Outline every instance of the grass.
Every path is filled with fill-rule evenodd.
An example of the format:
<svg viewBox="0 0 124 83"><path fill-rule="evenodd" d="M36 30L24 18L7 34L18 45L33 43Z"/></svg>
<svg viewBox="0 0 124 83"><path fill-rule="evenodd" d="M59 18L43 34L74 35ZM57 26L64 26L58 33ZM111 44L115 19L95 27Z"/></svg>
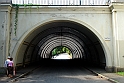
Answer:
<svg viewBox="0 0 124 83"><path fill-rule="evenodd" d="M117 72L118 75L124 76L124 72Z"/></svg>

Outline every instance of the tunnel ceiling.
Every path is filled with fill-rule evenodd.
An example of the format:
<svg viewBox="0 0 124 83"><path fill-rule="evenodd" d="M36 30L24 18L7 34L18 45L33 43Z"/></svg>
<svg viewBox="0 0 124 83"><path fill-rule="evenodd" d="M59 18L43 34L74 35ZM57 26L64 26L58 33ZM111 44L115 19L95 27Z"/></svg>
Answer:
<svg viewBox="0 0 124 83"><path fill-rule="evenodd" d="M27 38L25 41L30 42L31 42L32 40L33 44L37 44L37 42L38 42L43 38L51 34L56 33L56 31L61 32L60 28L64 27L62 28L67 28L74 29L68 32L74 35L76 35L81 38L88 43L89 41L90 39L90 41L94 42L98 41L97 37L88 29L84 26L73 22L70 22L66 21L68 22L64 21L56 21L58 22L54 21L56 22L51 22L45 25L40 27L41 28L38 28L31 33ZM74 30L75 30L76 33L72 33L72 31L73 31ZM82 33L80 34L76 34L78 33ZM88 40L86 40L87 38ZM86 39L83 39L84 38Z"/></svg>
<svg viewBox="0 0 124 83"><path fill-rule="evenodd" d="M96 37L94 33L93 33L86 27L80 24L70 21L64 21L58 20L60 21L55 21L44 24L44 25L37 28L24 40L24 42L28 42L29 44L26 49L24 54L23 63L27 60L24 59L26 59L25 57L28 52L30 52L30 50L29 50L32 46L33 44L33 51L31 55L31 57L34 57L34 55L39 57L40 55L40 58L49 58L51 57L50 54L53 49L58 46L65 46L69 48L72 52L73 56L73 58L79 58L88 60L93 61L95 61L99 63L105 63L105 56L102 48L97 37ZM103 58L100 58L101 57Z"/></svg>

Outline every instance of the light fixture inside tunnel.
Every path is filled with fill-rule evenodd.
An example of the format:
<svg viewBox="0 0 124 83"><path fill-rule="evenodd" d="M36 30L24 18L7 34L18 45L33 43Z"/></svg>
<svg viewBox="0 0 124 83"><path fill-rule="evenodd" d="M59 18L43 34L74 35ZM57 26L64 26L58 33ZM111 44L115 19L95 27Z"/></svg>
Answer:
<svg viewBox="0 0 124 83"><path fill-rule="evenodd" d="M53 49L51 54L53 54L51 56L53 57L50 59L72 59L72 54L70 50L68 50L70 49L64 46L59 46L57 47L56 47Z"/></svg>

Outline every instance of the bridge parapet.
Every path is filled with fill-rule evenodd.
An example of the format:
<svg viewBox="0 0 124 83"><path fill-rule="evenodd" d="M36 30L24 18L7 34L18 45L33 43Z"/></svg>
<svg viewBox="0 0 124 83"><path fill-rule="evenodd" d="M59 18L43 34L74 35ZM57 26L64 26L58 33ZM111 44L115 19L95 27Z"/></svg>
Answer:
<svg viewBox="0 0 124 83"><path fill-rule="evenodd" d="M108 5L108 3L115 2L124 2L124 0L0 0L0 4L18 4L23 5L27 4L34 5Z"/></svg>
<svg viewBox="0 0 124 83"><path fill-rule="evenodd" d="M105 4L109 1L107 0L12 0L12 3L15 4L34 4L37 5L35 4L40 5L107 5Z"/></svg>
<svg viewBox="0 0 124 83"><path fill-rule="evenodd" d="M28 4L33 5L108 5L109 3L116 2L124 2L124 0L0 0L0 4L12 4L27 5L27 4L30 5Z"/></svg>
<svg viewBox="0 0 124 83"><path fill-rule="evenodd" d="M11 4L12 2L12 0L0 0L0 4Z"/></svg>

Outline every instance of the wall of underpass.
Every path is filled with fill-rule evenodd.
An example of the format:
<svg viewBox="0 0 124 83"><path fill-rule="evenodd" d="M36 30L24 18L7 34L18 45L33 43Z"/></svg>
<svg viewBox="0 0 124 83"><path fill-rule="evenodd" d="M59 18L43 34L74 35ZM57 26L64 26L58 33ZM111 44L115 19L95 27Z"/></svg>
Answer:
<svg viewBox="0 0 124 83"><path fill-rule="evenodd" d="M81 61L85 61L93 63L98 63L105 66L106 70L108 69L110 70L117 71L124 70L123 58L124 56L123 49L124 45L123 40L123 19L120 19L124 16L123 11L124 7L123 7L122 3L113 2L113 3L108 6L54 6L17 6L19 7L8 5L4 5L0 6L1 10L0 11L0 35L0 67L3 67L5 59L10 55L14 58L14 62L16 66L23 66L30 63L42 60L44 58L48 58L51 56L50 53L53 48L61 45L66 46L72 51L73 56L78 58L83 60Z"/></svg>
<svg viewBox="0 0 124 83"><path fill-rule="evenodd" d="M10 40L9 42L10 34L9 36L10 27L9 29L10 25L10 15L11 9L10 5L6 5L8 4L2 6L0 3L0 68L4 66L4 62L8 56L9 55L9 51L10 47L9 49L9 44Z"/></svg>
<svg viewBox="0 0 124 83"><path fill-rule="evenodd" d="M63 6L61 7L54 7L56 6L50 7L42 7L44 6L37 7L33 6L33 7L28 6L26 7L20 6L17 9L15 5L12 9L11 18L11 39L10 44L11 42L10 56L14 57L14 61L17 66L22 65L28 64L32 62L38 61L41 58L38 54L39 50L38 43L43 41L43 37L44 38L51 34L55 33L59 33L59 30L55 32L56 29L60 29L57 27L65 27L70 29L72 28L73 30L69 32L70 31L64 31L64 32L75 35L85 46L84 47L81 45L82 47L85 51L85 60L93 61L94 62L103 64L107 67L111 68L113 64L112 61L113 56L111 55L113 54L112 50L112 29L111 18L112 20L110 9L106 6L93 6L95 7L90 6L70 7Z"/></svg>

